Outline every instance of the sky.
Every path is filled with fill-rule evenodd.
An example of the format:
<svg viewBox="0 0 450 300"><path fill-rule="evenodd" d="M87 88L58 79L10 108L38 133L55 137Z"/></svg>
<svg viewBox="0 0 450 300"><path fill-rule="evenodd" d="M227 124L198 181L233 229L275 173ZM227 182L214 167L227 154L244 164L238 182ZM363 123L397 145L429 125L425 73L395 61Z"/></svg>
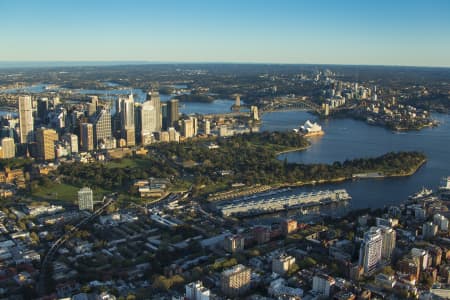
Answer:
<svg viewBox="0 0 450 300"><path fill-rule="evenodd" d="M218 62L383 65L440 66L450 67L450 0L290 0L123 0L119 1L113 0L0 0L0 61L7 62L42 61L137 61L160 62Z"/></svg>

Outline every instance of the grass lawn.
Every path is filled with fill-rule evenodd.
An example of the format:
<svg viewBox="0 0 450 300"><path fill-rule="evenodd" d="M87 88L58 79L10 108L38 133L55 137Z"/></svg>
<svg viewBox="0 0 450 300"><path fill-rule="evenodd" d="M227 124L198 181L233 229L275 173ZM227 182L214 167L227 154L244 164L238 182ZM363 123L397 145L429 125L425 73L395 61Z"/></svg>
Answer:
<svg viewBox="0 0 450 300"><path fill-rule="evenodd" d="M151 161L146 159L138 158L122 158L124 159L110 161L104 165L108 168L147 168L151 166Z"/></svg>
<svg viewBox="0 0 450 300"><path fill-rule="evenodd" d="M38 198L42 200L61 201L71 203L76 203L77 199L77 193L80 188L75 186L62 183L57 185L56 183L46 187L41 186L32 194L33 198ZM109 192L102 189L94 189L93 191L94 197L94 201L102 200L104 194L109 193Z"/></svg>

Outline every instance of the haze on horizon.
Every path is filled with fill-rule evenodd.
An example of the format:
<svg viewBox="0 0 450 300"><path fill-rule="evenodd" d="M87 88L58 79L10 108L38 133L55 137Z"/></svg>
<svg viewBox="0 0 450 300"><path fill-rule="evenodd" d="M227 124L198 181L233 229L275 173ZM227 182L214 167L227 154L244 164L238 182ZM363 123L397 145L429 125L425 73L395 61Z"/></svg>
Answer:
<svg viewBox="0 0 450 300"><path fill-rule="evenodd" d="M250 0L246 1L228 0L208 1L204 0L182 1L173 0L163 1L103 1L61 1L51 0L35 1L18 0L14 1L0 1L0 35L2 43L0 50L0 61L5 63L37 61L45 62L56 61L74 62L80 61L206 62L321 64L392 65L450 67L450 1L442 0L427 1L409 0L388 1L323 0L315 1L262 1Z"/></svg>

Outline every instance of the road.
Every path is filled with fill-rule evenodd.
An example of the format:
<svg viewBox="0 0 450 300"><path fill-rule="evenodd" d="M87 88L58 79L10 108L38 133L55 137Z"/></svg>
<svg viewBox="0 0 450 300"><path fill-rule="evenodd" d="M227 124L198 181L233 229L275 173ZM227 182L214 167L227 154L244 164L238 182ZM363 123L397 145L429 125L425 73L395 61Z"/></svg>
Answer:
<svg viewBox="0 0 450 300"><path fill-rule="evenodd" d="M49 273L49 269L50 265L53 260L55 255L60 247L68 240L83 226L87 224L92 221L101 214L102 214L105 209L115 201L115 197L110 197L104 205L95 211L88 217L84 219L77 224L67 232L56 240L46 254L43 261L42 261L39 278L36 288L36 290L39 296L43 296L47 294L46 280L50 274Z"/></svg>

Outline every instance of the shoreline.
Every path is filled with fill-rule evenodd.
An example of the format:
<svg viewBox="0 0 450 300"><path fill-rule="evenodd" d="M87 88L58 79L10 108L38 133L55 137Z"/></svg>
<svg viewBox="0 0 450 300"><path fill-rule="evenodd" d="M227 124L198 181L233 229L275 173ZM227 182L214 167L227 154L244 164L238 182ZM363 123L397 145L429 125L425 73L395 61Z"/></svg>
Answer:
<svg viewBox="0 0 450 300"><path fill-rule="evenodd" d="M282 154L293 152L296 152L305 150L311 147L312 146L310 142L307 146L302 147L298 147L275 152L275 155L276 157Z"/></svg>
<svg viewBox="0 0 450 300"><path fill-rule="evenodd" d="M406 173L384 174L386 173L379 172L380 176L375 178L368 177L366 178L341 177L330 179L326 179L314 180L306 182L299 181L292 183L281 183L270 185L273 189L292 187L291 188L314 185L319 184L328 184L339 183L350 180L359 179L382 179L398 177L408 177L414 175L428 160L424 159L416 166L413 169Z"/></svg>

